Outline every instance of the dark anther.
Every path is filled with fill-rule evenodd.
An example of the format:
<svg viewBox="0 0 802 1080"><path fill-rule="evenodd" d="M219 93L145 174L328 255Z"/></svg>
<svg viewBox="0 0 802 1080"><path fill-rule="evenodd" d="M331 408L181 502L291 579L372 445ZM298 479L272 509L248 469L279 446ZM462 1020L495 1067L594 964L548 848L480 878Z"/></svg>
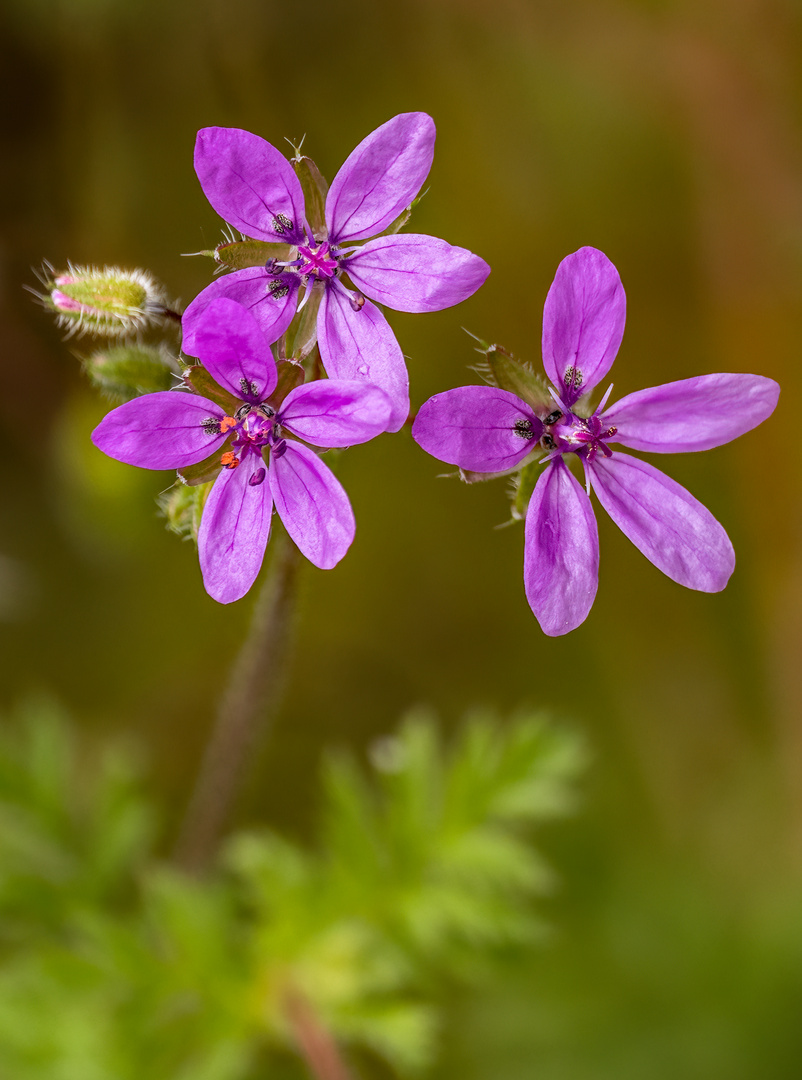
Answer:
<svg viewBox="0 0 802 1080"><path fill-rule="evenodd" d="M221 426L219 418L209 417L201 421L201 426L206 434L211 435L219 435L221 432Z"/></svg>
<svg viewBox="0 0 802 1080"><path fill-rule="evenodd" d="M272 224L274 231L280 235L293 230L293 222L285 215L281 213L273 217Z"/></svg>
<svg viewBox="0 0 802 1080"><path fill-rule="evenodd" d="M275 301L281 299L287 296L289 292L289 286L279 280L269 282L267 286L267 290Z"/></svg>
<svg viewBox="0 0 802 1080"><path fill-rule="evenodd" d="M249 486L258 486L264 481L266 474L265 468L261 468L251 476L248 482Z"/></svg>
<svg viewBox="0 0 802 1080"><path fill-rule="evenodd" d="M617 427L611 425L603 435L604 438L611 438L617 434Z"/></svg>
<svg viewBox="0 0 802 1080"><path fill-rule="evenodd" d="M280 273L282 268L278 266L278 262L277 258L273 257L266 261L264 268L266 272L272 275Z"/></svg>
<svg viewBox="0 0 802 1080"><path fill-rule="evenodd" d="M258 406L258 410L265 418L269 419L273 418L276 414L275 409L271 406L265 403L263 403Z"/></svg>
<svg viewBox="0 0 802 1080"><path fill-rule="evenodd" d="M248 415L251 410L252 406L246 403L241 406L237 411L235 415L237 420L241 421Z"/></svg>
<svg viewBox="0 0 802 1080"><path fill-rule="evenodd" d="M272 446L271 453L273 458L277 459L283 456L287 448L286 441L282 440Z"/></svg>
<svg viewBox="0 0 802 1080"><path fill-rule="evenodd" d="M553 449L555 445L554 438L549 434L544 434L541 440L542 444L546 449L551 450Z"/></svg>
<svg viewBox="0 0 802 1080"><path fill-rule="evenodd" d="M546 426L551 425L557 423L561 419L563 414L560 409L555 410L546 417L543 422Z"/></svg>
<svg viewBox="0 0 802 1080"><path fill-rule="evenodd" d="M513 430L516 435L522 438L529 440L534 437L531 421L524 418L520 418L515 421Z"/></svg>
<svg viewBox="0 0 802 1080"><path fill-rule="evenodd" d="M354 295L349 297L350 305L354 311L360 311L364 305L366 298L359 293L355 293Z"/></svg>

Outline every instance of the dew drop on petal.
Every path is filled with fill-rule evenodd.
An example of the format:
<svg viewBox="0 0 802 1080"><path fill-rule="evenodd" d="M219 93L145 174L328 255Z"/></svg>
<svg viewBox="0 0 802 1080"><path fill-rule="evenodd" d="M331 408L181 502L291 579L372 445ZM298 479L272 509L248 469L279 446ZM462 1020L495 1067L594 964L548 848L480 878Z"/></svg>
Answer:
<svg viewBox="0 0 802 1080"><path fill-rule="evenodd" d="M360 365L357 369L358 373L363 376L368 376L370 371L369 365Z"/></svg>

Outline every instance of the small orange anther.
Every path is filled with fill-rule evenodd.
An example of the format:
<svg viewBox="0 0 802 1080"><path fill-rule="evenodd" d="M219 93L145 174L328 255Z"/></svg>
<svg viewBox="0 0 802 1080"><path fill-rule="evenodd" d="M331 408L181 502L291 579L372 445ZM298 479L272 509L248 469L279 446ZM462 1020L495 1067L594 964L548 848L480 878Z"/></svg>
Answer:
<svg viewBox="0 0 802 1080"><path fill-rule="evenodd" d="M224 433L236 426L237 421L232 417L228 416L224 416L220 423L220 429L221 433Z"/></svg>
<svg viewBox="0 0 802 1080"><path fill-rule="evenodd" d="M236 454L232 451L226 451L221 457L221 462L223 466L229 469L234 469L239 466L240 461Z"/></svg>

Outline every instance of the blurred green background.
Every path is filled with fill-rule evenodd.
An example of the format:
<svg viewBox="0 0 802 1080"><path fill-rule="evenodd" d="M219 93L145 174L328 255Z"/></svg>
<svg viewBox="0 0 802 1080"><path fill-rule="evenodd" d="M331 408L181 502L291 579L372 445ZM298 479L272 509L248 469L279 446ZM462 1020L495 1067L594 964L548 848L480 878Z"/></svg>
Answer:
<svg viewBox="0 0 802 1080"><path fill-rule="evenodd" d="M591 617L567 639L545 639L526 604L522 586L522 527L493 531L507 514L503 482L469 487L436 477L444 470L402 433L348 452L339 469L358 518L357 539L335 571L304 569L295 658L283 704L239 809L239 822L264 821L303 837L315 811L320 748L342 742L363 750L413 704L431 703L449 725L472 704L542 707L581 729L592 751L581 812L547 837L561 883L548 905L553 939L478 994L452 996L435 1076L548 1080L793 1078L802 1074L802 501L784 439L799 415L802 290L802 10L796 0L408 0L404 3L243 0L5 0L1 12L0 319L2 323L0 602L3 709L43 687L79 716L92 737L129 731L146 745L155 785L179 821L226 672L248 623L249 599L226 609L205 596L193 548L165 532L153 499L171 480L103 459L87 437L107 408L82 381L77 355L92 345L62 341L52 321L23 291L42 259L148 267L186 304L208 282L210 263L179 255L215 245L221 229L191 169L195 132L208 124L243 127L278 145L299 137L329 180L358 140L397 112L425 110L437 123L438 141L428 191L409 226L481 253L494 269L484 288L459 308L423 316L389 313L409 362L414 407L436 392L470 380L475 356L461 326L538 364L542 302L560 259L581 245L599 246L618 266L628 297L628 328L613 373L617 394L710 371L755 372L778 379L784 389L776 415L758 431L715 451L655 461L711 509L734 540L739 566L725 594L692 594L666 579L600 514L601 584Z"/></svg>

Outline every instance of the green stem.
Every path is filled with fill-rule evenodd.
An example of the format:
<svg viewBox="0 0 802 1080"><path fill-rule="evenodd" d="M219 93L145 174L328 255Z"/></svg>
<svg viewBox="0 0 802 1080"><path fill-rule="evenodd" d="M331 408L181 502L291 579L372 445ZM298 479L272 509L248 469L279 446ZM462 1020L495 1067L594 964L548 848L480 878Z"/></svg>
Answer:
<svg viewBox="0 0 802 1080"><path fill-rule="evenodd" d="M200 875L212 862L238 793L246 767L258 743L263 737L280 701L291 640L297 580L301 559L299 551L283 530L277 530L270 545L271 561L253 612L249 633L235 662L228 685L221 699L214 728L208 743L175 850L175 861L188 872Z"/></svg>

